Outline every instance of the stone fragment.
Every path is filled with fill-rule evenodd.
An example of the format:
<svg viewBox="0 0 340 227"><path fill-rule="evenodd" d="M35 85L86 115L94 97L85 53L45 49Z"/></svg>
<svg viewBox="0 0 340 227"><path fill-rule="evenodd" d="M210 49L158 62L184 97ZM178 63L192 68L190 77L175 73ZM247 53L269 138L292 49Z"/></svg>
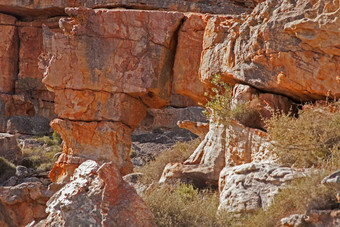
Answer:
<svg viewBox="0 0 340 227"><path fill-rule="evenodd" d="M1 31L0 38L0 54L1 52L0 59L0 93L14 93L15 84L18 68L17 68L19 45L17 28L14 26L15 18L8 15L4 15L0 13L0 27Z"/></svg>
<svg viewBox="0 0 340 227"><path fill-rule="evenodd" d="M51 122L51 127L60 134L64 142L63 153L59 158L50 173L50 177L53 182L64 182L68 180L74 169L78 167L82 162L89 159L103 162L112 161L117 167L123 175L132 172L132 165L129 157L131 142L131 129L127 126L119 122L102 121L98 122L94 121L90 122L75 121L56 119Z"/></svg>
<svg viewBox="0 0 340 227"><path fill-rule="evenodd" d="M155 226L153 216L141 198L137 194L134 188L123 180L115 164L111 163L106 163L100 166L94 161L88 160L79 166L72 177L70 182L53 195L47 203L47 210L48 216L44 221L45 225L50 226L71 226L75 225L84 226Z"/></svg>
<svg viewBox="0 0 340 227"><path fill-rule="evenodd" d="M121 10L73 8L69 8L65 11L72 17L67 24L71 32L63 34L53 34L45 28L44 36L45 47L48 53L46 61L46 76L43 81L48 88L53 90L60 89L90 90L114 93L125 93L135 97L139 97L150 107L158 108L167 104L170 100L171 86L171 74L174 56L175 40L175 34L178 29L184 14L176 12ZM67 25L66 24L60 23L62 29Z"/></svg>
<svg viewBox="0 0 340 227"><path fill-rule="evenodd" d="M128 95L121 93L112 94L107 92L99 92L87 90L88 91L80 91L68 89L63 90L55 90L56 99L55 100L55 110L59 117L61 118L79 121L110 121L121 122L129 126L134 129L144 117L146 113L146 106L139 100Z"/></svg>
<svg viewBox="0 0 340 227"><path fill-rule="evenodd" d="M219 74L226 80L234 80L251 85L260 90L285 95L297 101L309 101L328 97L335 98L340 98L340 85L337 72L339 67L338 32L340 24L338 22L339 6L337 2L318 0L314 2L299 0L292 3L287 1L263 2L258 4L249 16L231 18L223 20L212 17L208 22L205 32L201 62L201 75L207 84L215 74Z"/></svg>
<svg viewBox="0 0 340 227"><path fill-rule="evenodd" d="M266 210L271 204L275 195L278 193L280 188L281 188L295 178L301 177L305 176L302 172L298 172L288 167L282 167L276 164L262 163L249 163L231 167L226 167L220 172L219 183L220 201L219 210L223 210L226 212L236 213L245 212L252 212L262 208Z"/></svg>
<svg viewBox="0 0 340 227"><path fill-rule="evenodd" d="M22 159L22 152L18 145L15 134L13 135L6 133L0 133L0 156L5 158L9 161L15 163L20 163L20 162Z"/></svg>
<svg viewBox="0 0 340 227"><path fill-rule="evenodd" d="M304 214L294 214L287 217L281 219L280 221L282 226L287 227L305 227L310 226L310 222L308 220L308 216Z"/></svg>
<svg viewBox="0 0 340 227"><path fill-rule="evenodd" d="M186 120L182 121L178 121L177 123L178 127L186 129L190 131L198 136L203 140L207 133L208 133L209 129L209 123L201 122L197 122Z"/></svg>
<svg viewBox="0 0 340 227"><path fill-rule="evenodd" d="M24 226L30 223L34 220L39 220L44 218L48 215L45 212L46 207L46 203L52 195L42 183L38 182L32 182L28 183L24 183L17 185L13 187L0 187L0 226Z"/></svg>
<svg viewBox="0 0 340 227"><path fill-rule="evenodd" d="M271 144L267 134L263 131L246 127L233 120L228 126L210 121L209 130L205 138L190 157L183 163L169 163L164 170L160 182L166 182L175 179L180 179L181 181L194 183L198 187L209 185L217 186L220 172L225 166L229 167L254 162L272 162L277 160L270 150Z"/></svg>

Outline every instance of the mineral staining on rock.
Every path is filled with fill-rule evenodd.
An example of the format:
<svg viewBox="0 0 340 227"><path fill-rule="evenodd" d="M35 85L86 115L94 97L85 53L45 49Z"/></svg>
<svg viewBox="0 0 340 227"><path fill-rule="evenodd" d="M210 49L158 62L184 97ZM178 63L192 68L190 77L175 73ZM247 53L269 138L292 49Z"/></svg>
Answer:
<svg viewBox="0 0 340 227"><path fill-rule="evenodd" d="M340 84L338 79L339 59L336 35L340 25L337 21L338 7L337 3L328 1L307 1L301 0L290 3L279 0L271 2L267 1L257 5L252 13L244 17L223 20L212 18L208 21L204 39L201 67L201 75L203 80L208 82L214 74L219 73L227 80L238 81L269 92L283 94L297 101L308 101L330 97L340 97Z"/></svg>
<svg viewBox="0 0 340 227"><path fill-rule="evenodd" d="M65 11L72 17L61 19L59 23L65 34L55 33L45 28L44 36L46 52L45 57L46 67L44 83L48 88L56 94L56 112L61 119L54 120L51 125L56 131L60 133L65 142L63 154L51 172L52 181L65 181L67 177L82 160L91 159L101 161L113 161L123 174L131 173L132 169L131 161L128 157L131 143L130 135L144 117L147 107L159 108L165 105L170 101L171 89L171 75L174 58L176 39L176 33L184 17L182 13L172 12L129 10L118 10L74 8L69 8Z"/></svg>

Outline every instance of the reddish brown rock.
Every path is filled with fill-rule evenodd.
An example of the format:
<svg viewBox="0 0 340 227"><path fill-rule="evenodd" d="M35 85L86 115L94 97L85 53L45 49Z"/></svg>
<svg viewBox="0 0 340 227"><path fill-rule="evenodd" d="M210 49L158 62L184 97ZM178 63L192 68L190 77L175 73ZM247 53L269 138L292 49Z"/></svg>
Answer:
<svg viewBox="0 0 340 227"><path fill-rule="evenodd" d="M48 217L41 222L46 226L71 226L75 223L80 226L155 226L152 214L143 201L137 194L134 188L124 181L114 163L107 163L100 166L94 161L88 160L79 166L72 177L70 182L53 195L47 204Z"/></svg>
<svg viewBox="0 0 340 227"><path fill-rule="evenodd" d="M19 116L33 116L35 115L35 111L34 106L30 99L29 99L23 95L11 95L4 94L0 95L0 102L3 104L4 108L4 113L6 117Z"/></svg>
<svg viewBox="0 0 340 227"><path fill-rule="evenodd" d="M117 167L123 175L132 172L132 165L129 157L131 142L131 128L119 122L102 121L98 122L94 121L92 122L72 121L68 120L56 119L51 122L52 128L60 134L64 141L63 153L67 155L61 155L56 164L51 171L50 175L52 182L60 182L67 181L70 176L69 174L83 161L88 159L95 160L99 162L112 161Z"/></svg>
<svg viewBox="0 0 340 227"><path fill-rule="evenodd" d="M199 74L200 60L202 49L204 29L205 29L207 18L208 20L209 16L201 14L190 14L186 15L186 19L180 29L178 33L178 40L175 59L174 68L173 67L174 73L173 83L174 89L178 94L185 95L191 98L196 101L204 104L207 101L204 95L205 91L199 79Z"/></svg>
<svg viewBox="0 0 340 227"><path fill-rule="evenodd" d="M281 1L259 3L249 16L221 20L217 23L215 18L211 18L206 28L201 66L201 74L204 80L208 82L214 74L219 73L226 79L240 81L265 91L285 95L299 101L307 101L329 97L340 97L340 84L337 79L340 59L337 51L339 40L336 32L329 34L325 31L338 31L340 23L337 23L339 5L335 2L318 0L318 1L306 1L300 0L293 3Z"/></svg>
<svg viewBox="0 0 340 227"><path fill-rule="evenodd" d="M142 99L148 106L158 108L167 104L170 98L171 88L171 79L172 60L174 56L175 35L184 14L172 12L127 10L110 10L102 9L98 10L70 8L65 11L75 19L60 21L61 28L67 33L63 34L52 34L46 29L45 33L46 47L50 57L46 71L47 75L43 80L46 86L51 89L68 89L104 91L112 93L122 92Z"/></svg>
<svg viewBox="0 0 340 227"><path fill-rule="evenodd" d="M1 52L0 59L0 92L10 93L14 93L14 86L17 74L18 50L19 43L18 42L18 35L17 28L14 26L15 18L7 15L0 14L0 27L1 31L0 38L0 54Z"/></svg>
<svg viewBox="0 0 340 227"><path fill-rule="evenodd" d="M43 185L39 182L31 182L29 183L23 183L13 187L0 187L0 225L5 227L6 226L25 226L35 220L39 220L46 217L47 215L45 212L46 204L52 193L48 191L46 186Z"/></svg>
<svg viewBox="0 0 340 227"><path fill-rule="evenodd" d="M144 117L146 113L146 106L139 100L128 95L121 93L112 94L107 92L99 92L87 90L88 91L80 91L68 89L63 90L55 90L56 99L55 100L55 110L60 118L81 121L112 121L121 122L129 126L134 129Z"/></svg>

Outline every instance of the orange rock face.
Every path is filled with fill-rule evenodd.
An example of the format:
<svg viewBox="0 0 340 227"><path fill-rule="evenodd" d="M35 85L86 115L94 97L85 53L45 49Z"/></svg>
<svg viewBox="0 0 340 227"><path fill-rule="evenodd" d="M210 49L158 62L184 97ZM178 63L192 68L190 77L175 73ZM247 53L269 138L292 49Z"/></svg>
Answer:
<svg viewBox="0 0 340 227"><path fill-rule="evenodd" d="M144 117L146 113L146 106L139 100L123 93L116 93L114 94L106 92L101 92L86 90L82 91L73 90L69 89L63 90L55 90L56 99L55 100L55 110L60 118L81 121L110 121L121 122L129 126L130 126L133 130Z"/></svg>
<svg viewBox="0 0 340 227"><path fill-rule="evenodd" d="M10 93L14 93L14 87L17 71L17 64L13 64L13 62L17 62L18 58L18 44L17 29L14 25L16 20L14 17L2 14L0 14L0 27L1 31L0 38L0 54L1 52L0 59L0 92Z"/></svg>
<svg viewBox="0 0 340 227"><path fill-rule="evenodd" d="M176 53L174 67L174 78L173 80L174 90L179 94L185 95L190 97L197 102L203 103L207 102L206 101L204 94L205 91L199 79L200 55L201 57L204 30L206 25L206 22L209 16L200 14L189 14L180 29L178 35L178 40Z"/></svg>
<svg viewBox="0 0 340 227"><path fill-rule="evenodd" d="M338 50L339 41L338 34L340 23L338 22L339 6L337 2L319 1L297 1L292 4L277 2L273 4L259 3L252 13L248 16L221 20L217 23L215 18L209 19L204 38L204 53L202 54L201 71L204 80L208 82L214 74L219 73L227 80L234 80L251 85L258 89L284 95L298 101L307 101L329 97L340 97L340 84L337 78L340 65L340 56Z"/></svg>
<svg viewBox="0 0 340 227"><path fill-rule="evenodd" d="M123 10L99 10L70 8L66 12L74 18L60 21L61 28L65 31L65 34L55 34L50 36L49 32L45 31L45 37L51 40L53 45L47 46L47 50L51 55L47 69L47 75L44 79L45 85L51 89L68 89L104 91L112 93L122 92L142 99L148 106L158 108L165 105L170 100L172 60L174 56L174 33L178 28L183 17L182 13L151 11Z"/></svg>
<svg viewBox="0 0 340 227"><path fill-rule="evenodd" d="M59 182L67 181L74 169L87 159L96 160L100 162L111 161L119 168L122 174L126 174L132 172L132 165L129 157L131 142L131 128L119 122L102 121L98 122L94 121L90 122L85 122L56 119L51 122L52 128L60 134L64 141L63 155L60 156L57 162L51 171L50 177L54 182L58 181Z"/></svg>

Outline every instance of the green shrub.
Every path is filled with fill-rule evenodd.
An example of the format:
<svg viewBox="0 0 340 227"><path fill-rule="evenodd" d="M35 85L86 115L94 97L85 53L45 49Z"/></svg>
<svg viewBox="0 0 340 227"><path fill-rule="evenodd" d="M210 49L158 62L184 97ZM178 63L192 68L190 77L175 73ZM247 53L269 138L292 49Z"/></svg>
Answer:
<svg viewBox="0 0 340 227"><path fill-rule="evenodd" d="M229 124L231 120L241 118L247 111L247 102L243 103L239 102L234 106L232 108L232 97L233 87L222 81L220 75L215 75L211 82L215 86L211 89L211 93L205 93L209 100L205 106L206 110L204 112L208 118L221 123L227 125Z"/></svg>
<svg viewBox="0 0 340 227"><path fill-rule="evenodd" d="M320 167L326 165L334 165L339 162L340 158L340 112L338 109L339 103L331 103L327 107L317 106L313 108L308 108L304 110L300 110L297 118L293 117L289 114L279 113L273 113L273 117L266 121L266 126L271 137L275 142L274 151L278 156L282 164L290 166L293 165L299 167L312 167L310 166ZM338 111L328 111L335 108Z"/></svg>
<svg viewBox="0 0 340 227"><path fill-rule="evenodd" d="M182 184L178 183L175 185L153 185L153 187L146 192L143 198L146 203L155 216L155 221L158 226L165 226L169 227L174 226L207 226L205 227L214 226L233 226L233 217L218 215L217 209L219 204L219 199L217 191L207 190L198 191L198 189L194 189L192 185Z"/></svg>
<svg viewBox="0 0 340 227"><path fill-rule="evenodd" d="M186 160L193 152L199 144L200 142L199 138L188 142L179 142L175 144L172 148L166 151L165 151L156 157L155 160L148 162L145 166L138 168L136 168L135 172L140 172L144 174L143 181L145 181L145 183L150 183L154 180L157 180L156 181L160 178L165 166L169 163L172 162L182 162Z"/></svg>
<svg viewBox="0 0 340 227"><path fill-rule="evenodd" d="M241 226L258 227L269 227L276 226L281 219L292 214L304 214L307 210L316 209L329 209L336 205L335 190L328 188L321 184L321 180L327 175L331 173L330 169L323 171L318 171L307 177L295 180L278 194L274 199L274 203L265 211L261 210L254 214L247 217Z"/></svg>
<svg viewBox="0 0 340 227"><path fill-rule="evenodd" d="M13 164L3 157L0 157L0 183L8 179L12 176L14 176L16 172L16 168L14 164Z"/></svg>

